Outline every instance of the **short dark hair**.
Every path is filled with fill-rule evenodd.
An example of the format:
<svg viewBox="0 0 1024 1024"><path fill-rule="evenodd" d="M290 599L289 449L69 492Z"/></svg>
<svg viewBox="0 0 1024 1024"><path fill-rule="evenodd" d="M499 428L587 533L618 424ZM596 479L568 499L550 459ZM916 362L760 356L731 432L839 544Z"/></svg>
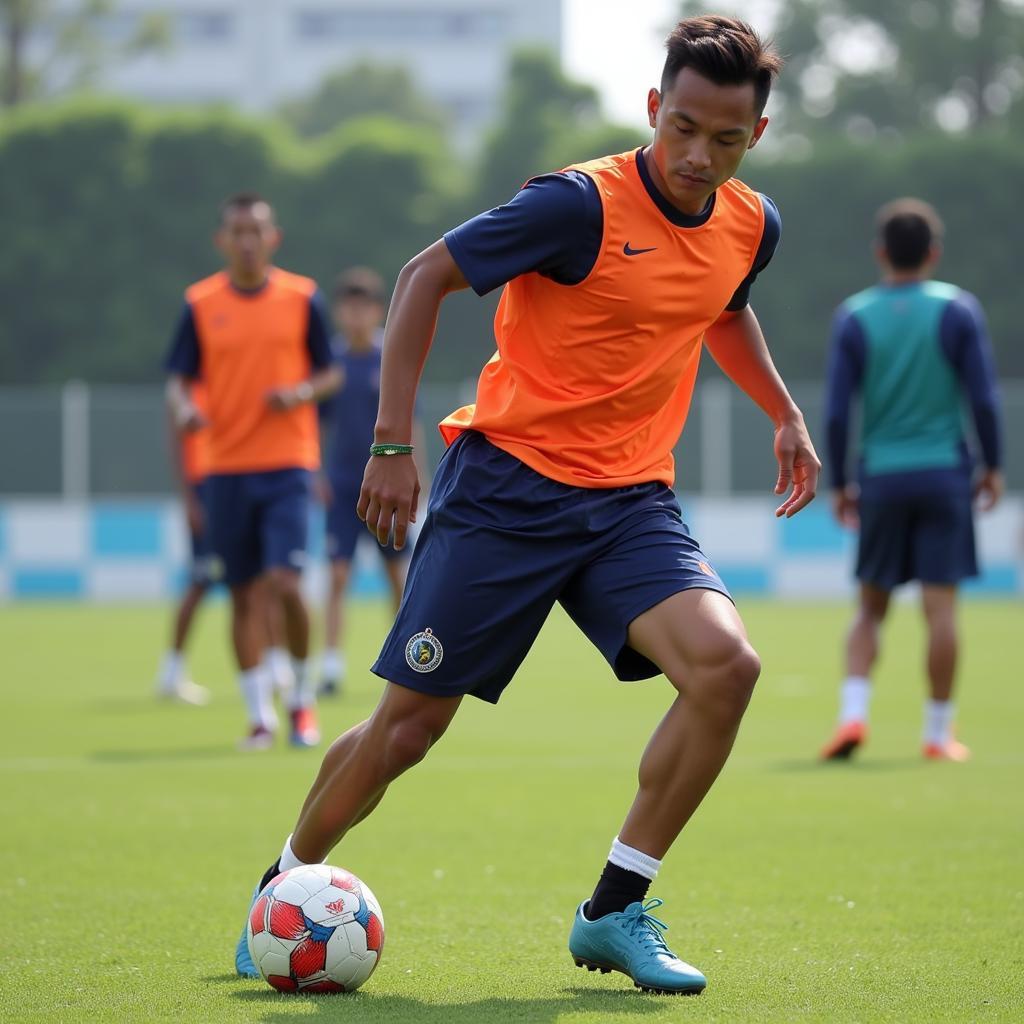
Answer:
<svg viewBox="0 0 1024 1024"><path fill-rule="evenodd" d="M944 225L936 210L929 204L919 199L907 197L891 201L879 209L876 219L878 241L884 250L887 259L895 269L916 270L924 264L933 245L941 241L944 231Z"/></svg>
<svg viewBox="0 0 1024 1024"><path fill-rule="evenodd" d="M380 274L370 268L357 266L343 271L336 279L333 291L333 300L337 302L352 298L359 298L375 302L383 305L385 301L385 289L384 282Z"/></svg>
<svg viewBox="0 0 1024 1024"><path fill-rule="evenodd" d="M661 92L670 90L682 68L690 67L702 76L719 85L738 85L750 82L754 85L756 110L759 117L763 112L773 82L784 64L782 57L773 49L772 43L759 37L749 24L734 18L716 15L704 15L681 20L666 40L667 56L661 79Z"/></svg>
<svg viewBox="0 0 1024 1024"><path fill-rule="evenodd" d="M241 191L228 197L220 203L219 214L220 223L224 224L229 214L237 210L246 210L260 204L265 204L273 215L273 208L267 199L255 191Z"/></svg>

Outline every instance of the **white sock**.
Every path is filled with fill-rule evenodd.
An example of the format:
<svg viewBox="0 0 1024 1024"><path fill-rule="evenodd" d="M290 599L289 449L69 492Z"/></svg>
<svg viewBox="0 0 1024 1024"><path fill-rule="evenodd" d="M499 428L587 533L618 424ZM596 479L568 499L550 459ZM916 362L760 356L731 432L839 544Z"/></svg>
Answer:
<svg viewBox="0 0 1024 1024"><path fill-rule="evenodd" d="M846 724L852 722L867 722L871 691L870 681L867 677L849 676L842 685L841 692L840 724Z"/></svg>
<svg viewBox="0 0 1024 1024"><path fill-rule="evenodd" d="M342 682L346 673L346 663L344 654L337 648L325 648L321 656L321 676L325 681Z"/></svg>
<svg viewBox="0 0 1024 1024"><path fill-rule="evenodd" d="M288 651L281 647L267 647L263 655L263 662L273 686L277 691L284 691L290 689L294 684L291 661Z"/></svg>
<svg viewBox="0 0 1024 1024"><path fill-rule="evenodd" d="M613 841L608 858L610 863L640 875L650 880L654 880L661 865L661 861L622 843L616 837Z"/></svg>
<svg viewBox="0 0 1024 1024"><path fill-rule="evenodd" d="M185 672L184 655L179 651L171 650L166 652L162 660L158 678L160 690L171 691L183 680Z"/></svg>
<svg viewBox="0 0 1024 1024"><path fill-rule="evenodd" d="M272 684L264 666L260 665L239 673L239 683L252 727L259 726L272 730L276 728L277 722L271 699Z"/></svg>
<svg viewBox="0 0 1024 1024"><path fill-rule="evenodd" d="M925 706L925 713L923 739L925 743L944 745L952 738L952 728L954 713L954 705L952 701L943 701L927 700Z"/></svg>
<svg viewBox="0 0 1024 1024"><path fill-rule="evenodd" d="M289 693L288 700L289 710L312 707L315 702L315 687L309 659L302 660L292 659L290 667L294 681Z"/></svg>
<svg viewBox="0 0 1024 1024"><path fill-rule="evenodd" d="M279 859L279 865L281 872L286 871L299 866L303 866L306 862L299 859L295 854L292 848L291 843L292 835L289 836L285 843ZM317 863L323 863L322 861Z"/></svg>

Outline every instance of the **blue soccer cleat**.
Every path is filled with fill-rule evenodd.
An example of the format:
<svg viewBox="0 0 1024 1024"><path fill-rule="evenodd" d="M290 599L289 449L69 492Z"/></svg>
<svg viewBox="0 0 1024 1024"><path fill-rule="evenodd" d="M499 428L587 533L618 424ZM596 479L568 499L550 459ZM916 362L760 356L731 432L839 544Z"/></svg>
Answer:
<svg viewBox="0 0 1024 1024"><path fill-rule="evenodd" d="M706 988L706 979L700 971L679 959L667 946L662 934L668 927L649 913L664 902L656 897L644 903L634 902L623 911L609 914L590 922L585 916L586 901L578 908L569 940L569 949L577 966L608 973L613 970L623 973L632 979L636 987L644 991L662 994L698 994Z"/></svg>
<svg viewBox="0 0 1024 1024"><path fill-rule="evenodd" d="M235 952L235 966L236 972L240 977L251 978L259 978L261 975L252 960L249 950L247 938L248 918L248 913ZM258 885L253 893L249 912L250 914L261 891Z"/></svg>

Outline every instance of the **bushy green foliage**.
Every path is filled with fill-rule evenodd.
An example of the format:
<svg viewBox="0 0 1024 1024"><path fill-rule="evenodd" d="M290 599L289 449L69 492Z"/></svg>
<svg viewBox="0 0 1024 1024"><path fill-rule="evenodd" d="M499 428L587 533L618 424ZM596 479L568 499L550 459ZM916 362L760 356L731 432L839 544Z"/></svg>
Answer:
<svg viewBox="0 0 1024 1024"><path fill-rule="evenodd" d="M1024 180L1024 153L1010 138L997 134L960 138L937 133L900 145L881 147L842 142L819 146L811 159L798 163L763 164L754 159L740 171L745 181L776 199L783 217L783 239L778 254L755 289L751 299L782 368L793 376L814 377L824 371L828 327L833 308L848 295L874 282L878 273L872 257L875 212L884 202L902 195L915 195L936 205L946 224L945 252L936 276L973 291L981 300L987 313L1001 373L1024 376L1024 351L1017 342L1020 332L1016 298L1019 239L1018 183Z"/></svg>
<svg viewBox="0 0 1024 1024"><path fill-rule="evenodd" d="M22 109L0 122L0 310L0 379L5 383L57 382L73 376L99 382L148 381L160 377L160 361L186 285L220 265L211 241L219 201L237 189L258 189L273 200L286 235L280 264L328 283L341 268L355 262L377 266L390 281L413 254L469 215L509 197L527 176L644 142L640 133L608 125L591 109L592 95L563 82L545 109L531 113L524 78L538 76L557 85L536 55L517 64L515 94L484 152L478 173L451 154L438 130L381 117L350 120L316 141L300 140L278 121L257 121L222 110L173 111L94 101ZM822 372L830 312L843 297L874 280L871 219L879 204L899 194L917 194L935 203L948 223L946 256L939 275L977 292L988 311L1002 373L1024 375L1015 304L1019 181L1024 180L1024 154L1008 137L993 132L966 139L939 134L885 147L821 141L807 160L771 162L754 153L740 173L746 182L776 198L785 222L781 249L752 296L780 365L788 375L807 378ZM470 293L447 301L427 373L434 380L471 377L494 349L490 323L496 295L482 301Z"/></svg>

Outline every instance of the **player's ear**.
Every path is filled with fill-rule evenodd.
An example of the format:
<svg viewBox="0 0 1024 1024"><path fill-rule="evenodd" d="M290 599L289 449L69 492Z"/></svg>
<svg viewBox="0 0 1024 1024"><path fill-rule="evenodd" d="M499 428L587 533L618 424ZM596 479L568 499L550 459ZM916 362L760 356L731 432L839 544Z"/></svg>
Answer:
<svg viewBox="0 0 1024 1024"><path fill-rule="evenodd" d="M277 250L283 240L283 230L279 227L275 226L270 241L270 251L273 252Z"/></svg>
<svg viewBox="0 0 1024 1024"><path fill-rule="evenodd" d="M756 124L751 138L747 148L752 149L760 139L764 132L769 120L766 116L762 116Z"/></svg>
<svg viewBox="0 0 1024 1024"><path fill-rule="evenodd" d="M212 235L212 240L215 248L222 253L226 252L226 240L223 227L219 227Z"/></svg>
<svg viewBox="0 0 1024 1024"><path fill-rule="evenodd" d="M647 99L647 108L649 119L649 124L651 128L656 128L657 117L661 107L662 99L660 91L656 88L652 87L649 91Z"/></svg>

